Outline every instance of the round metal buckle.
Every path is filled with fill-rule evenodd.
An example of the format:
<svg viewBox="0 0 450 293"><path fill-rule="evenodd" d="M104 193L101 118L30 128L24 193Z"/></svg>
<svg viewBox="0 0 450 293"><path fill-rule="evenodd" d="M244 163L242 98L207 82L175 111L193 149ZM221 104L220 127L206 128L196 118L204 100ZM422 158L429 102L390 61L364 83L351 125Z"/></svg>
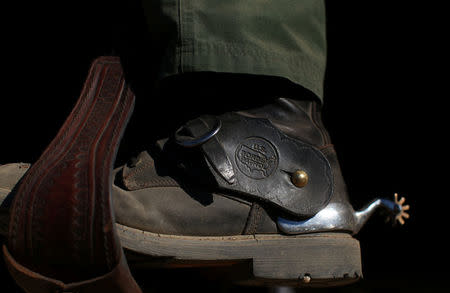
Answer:
<svg viewBox="0 0 450 293"><path fill-rule="evenodd" d="M215 120L216 120L211 130L202 135L198 137L193 138L188 136L182 135L179 133L183 130L184 126L180 127L175 133L175 142L180 145L186 147L195 147L200 145L206 142L214 136L220 131L222 124L221 120L216 118Z"/></svg>

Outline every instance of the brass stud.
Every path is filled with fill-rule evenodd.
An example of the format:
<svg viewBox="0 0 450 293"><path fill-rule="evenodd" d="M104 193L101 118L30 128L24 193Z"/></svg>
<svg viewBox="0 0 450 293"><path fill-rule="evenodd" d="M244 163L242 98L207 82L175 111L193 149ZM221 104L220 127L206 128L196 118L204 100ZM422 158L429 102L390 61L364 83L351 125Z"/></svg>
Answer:
<svg viewBox="0 0 450 293"><path fill-rule="evenodd" d="M301 188L307 185L308 181L308 175L305 171L301 170L298 170L294 172L291 177L292 183L297 187Z"/></svg>

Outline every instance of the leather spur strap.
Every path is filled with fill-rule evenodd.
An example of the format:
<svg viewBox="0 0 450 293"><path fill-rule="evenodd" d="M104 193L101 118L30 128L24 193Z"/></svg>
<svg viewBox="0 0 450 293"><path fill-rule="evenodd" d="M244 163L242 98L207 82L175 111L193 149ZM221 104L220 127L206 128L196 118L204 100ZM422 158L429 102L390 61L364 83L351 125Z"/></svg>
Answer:
<svg viewBox="0 0 450 293"><path fill-rule="evenodd" d="M119 58L115 57L101 57L93 62L79 100L57 135L38 160L25 175L16 192L12 207L9 230L8 245L3 247L4 256L9 270L16 281L26 292L38 293L43 292L141 292L130 272L116 231L111 199L111 188L112 168L122 134L130 116L134 105L134 95L126 85Z"/></svg>
<svg viewBox="0 0 450 293"><path fill-rule="evenodd" d="M254 197L271 204L297 217L308 218L313 216L327 205L333 192L333 178L330 164L320 150L305 142L288 136L278 129L268 119L252 118L231 112L218 116L203 116L188 122L176 132L174 138L176 143L188 150L199 150L202 154L205 161L219 188L247 196ZM309 175L308 183L302 187L295 186L292 181L292 175L298 171L304 172ZM194 174L203 167L195 166L186 171ZM178 164L186 167L190 164Z"/></svg>

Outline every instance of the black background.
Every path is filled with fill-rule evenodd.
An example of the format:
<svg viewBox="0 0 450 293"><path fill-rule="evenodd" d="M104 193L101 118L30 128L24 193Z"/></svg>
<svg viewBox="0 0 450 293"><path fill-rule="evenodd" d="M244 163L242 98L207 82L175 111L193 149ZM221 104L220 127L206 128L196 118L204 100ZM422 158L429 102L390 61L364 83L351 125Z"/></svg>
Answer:
<svg viewBox="0 0 450 293"><path fill-rule="evenodd" d="M390 197L395 191L406 198L411 207L411 218L405 226L392 228L380 218L372 218L357 236L361 243L364 277L364 281L349 287L326 290L350 292L407 291L449 292L446 278L450 272L448 254L447 229L449 204L447 186L448 177L447 156L448 152L446 114L448 92L443 90L448 73L444 61L443 41L449 34L443 33L439 7L374 1L327 1L328 27L328 65L325 88L324 120L335 144L353 204L357 209L373 198L379 196ZM136 31L128 37L123 37L124 24L139 25L141 21L140 15L131 13L137 7L131 0L124 4L107 1L60 1L60 3L16 3L3 6L2 30L2 67L0 114L0 164L11 162L34 162L52 139L71 110L80 92L90 64L96 56L116 54L117 43L131 41L126 46L133 47L141 32ZM138 279L149 288L159 291L194 289L200 291L223 290L243 290L264 292L264 289L229 287L213 276L210 271L180 269L173 271L136 272ZM0 271L5 280L1 283L0 292L18 292L3 266ZM133 149L124 139L121 149Z"/></svg>

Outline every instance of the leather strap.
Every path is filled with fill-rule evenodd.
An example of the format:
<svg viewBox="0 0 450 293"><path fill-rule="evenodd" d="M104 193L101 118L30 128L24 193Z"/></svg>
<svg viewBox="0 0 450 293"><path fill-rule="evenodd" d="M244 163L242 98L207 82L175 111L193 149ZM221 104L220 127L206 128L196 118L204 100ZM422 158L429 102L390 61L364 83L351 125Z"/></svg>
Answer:
<svg viewBox="0 0 450 293"><path fill-rule="evenodd" d="M193 141L199 135L211 129L214 120L220 120L221 128L215 135L197 147L204 157L208 167L219 188L235 192L242 195L255 197L272 204L295 216L306 218L311 217L327 205L333 192L333 179L330 164L320 150L305 142L288 136L275 127L268 119L253 118L230 112L217 117L205 116L189 122L177 132L191 134ZM291 175L298 170L304 170L309 176L308 184L304 187L296 187L291 180ZM194 173L199 172L191 167L187 172ZM183 166L193 166L191 162Z"/></svg>
<svg viewBox="0 0 450 293"><path fill-rule="evenodd" d="M201 143L206 158L210 164L220 176L230 184L235 183L235 172L231 162L216 135L215 135L220 129L222 124L221 124L220 120L212 116L204 116L189 122L179 130L186 130L192 138L190 141L195 141L195 138L202 137L209 133L216 133L210 136L207 141Z"/></svg>

